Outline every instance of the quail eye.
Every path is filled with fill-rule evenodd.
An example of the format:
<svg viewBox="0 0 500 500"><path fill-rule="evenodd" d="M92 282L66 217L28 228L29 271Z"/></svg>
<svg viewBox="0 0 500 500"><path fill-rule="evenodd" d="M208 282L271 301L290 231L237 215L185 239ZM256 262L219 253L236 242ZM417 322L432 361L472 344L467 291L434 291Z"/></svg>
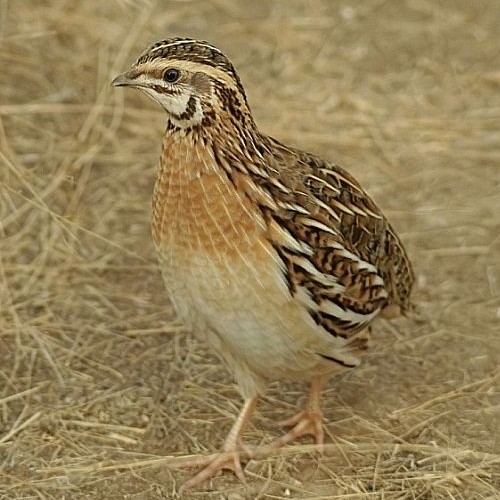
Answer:
<svg viewBox="0 0 500 500"><path fill-rule="evenodd" d="M163 77L164 80L169 83L173 83L177 81L179 79L180 75L180 71L177 69L173 68L169 68L164 72Z"/></svg>

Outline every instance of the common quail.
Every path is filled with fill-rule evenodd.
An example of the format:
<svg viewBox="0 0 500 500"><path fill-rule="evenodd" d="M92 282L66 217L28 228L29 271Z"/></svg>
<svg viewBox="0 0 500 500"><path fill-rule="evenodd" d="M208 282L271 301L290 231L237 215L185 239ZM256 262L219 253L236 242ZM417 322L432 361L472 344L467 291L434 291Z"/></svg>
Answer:
<svg viewBox="0 0 500 500"><path fill-rule="evenodd" d="M273 444L280 447L305 434L312 434L318 444L323 444L322 415L318 398L325 378L338 370L355 367L367 346L369 324L380 314L393 316L408 310L414 275L403 245L382 212L354 178L342 168L309 153L285 145L259 131L253 119L242 83L231 62L220 50L207 42L175 37L154 43L139 57L130 70L114 79L112 85L138 88L159 103L168 114L153 200L152 231L165 284L180 319L195 333L211 345L233 373L245 402L220 452L209 460L201 471L183 485L184 490L198 485L224 468L232 468L240 479L244 478L240 457L242 432L268 382L278 379L311 381L309 405L285 423L293 428Z"/></svg>

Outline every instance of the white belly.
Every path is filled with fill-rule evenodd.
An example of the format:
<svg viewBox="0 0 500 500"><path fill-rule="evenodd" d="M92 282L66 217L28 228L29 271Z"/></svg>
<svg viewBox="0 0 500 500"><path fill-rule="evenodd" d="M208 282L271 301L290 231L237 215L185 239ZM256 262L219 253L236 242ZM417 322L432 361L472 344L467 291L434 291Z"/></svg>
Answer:
<svg viewBox="0 0 500 500"><path fill-rule="evenodd" d="M342 350L344 340L333 337L316 325L298 299L291 296L272 250L258 252L262 258L254 264L241 257L229 261L215 260L215 255L191 254L188 258L181 252L161 251L162 268L166 285L180 317L197 334L201 334L226 361L245 395L261 392L266 380L283 378L292 379L307 379L314 375L334 371L339 366L322 358L318 353L329 354Z"/></svg>

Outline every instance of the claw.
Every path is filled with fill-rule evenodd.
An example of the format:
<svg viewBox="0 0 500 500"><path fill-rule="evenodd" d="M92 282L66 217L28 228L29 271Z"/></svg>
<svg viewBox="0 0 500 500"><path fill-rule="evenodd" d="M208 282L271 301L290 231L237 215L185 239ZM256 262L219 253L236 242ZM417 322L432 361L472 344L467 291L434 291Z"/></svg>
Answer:
<svg viewBox="0 0 500 500"><path fill-rule="evenodd" d="M180 494L194 487L215 476L224 469L228 469L232 470L241 482L245 483L245 477L240 458L242 447L241 432L250 418L255 409L257 401L257 395L246 400L233 426L228 435L222 450L217 454L208 456L203 459L195 458L194 460L186 462L183 466L204 466L204 468L193 477L184 483L179 490Z"/></svg>
<svg viewBox="0 0 500 500"><path fill-rule="evenodd" d="M268 446L272 449L279 448L291 442L304 435L313 435L321 453L324 441L323 420L323 415L320 408L319 397L322 385L322 378L312 380L310 398L307 408L288 419L278 422L278 425L285 427L292 427L292 429L281 437L276 440Z"/></svg>
<svg viewBox="0 0 500 500"><path fill-rule="evenodd" d="M237 450L223 450L213 458L213 457L206 458L209 462L203 469L190 479L183 484L179 490L179 494L181 494L188 490L201 484L207 480L215 477L218 473L224 469L229 469L233 471L240 481L244 483L246 482L240 458L240 452ZM200 465L198 461L195 465Z"/></svg>
<svg viewBox="0 0 500 500"><path fill-rule="evenodd" d="M312 435L315 439L316 444L321 448L324 442L323 419L321 411L313 411L309 409L305 409L292 417L286 420L279 422L279 425L283 427L292 427L291 430L273 442L270 446L272 448L279 448L291 442L304 435Z"/></svg>

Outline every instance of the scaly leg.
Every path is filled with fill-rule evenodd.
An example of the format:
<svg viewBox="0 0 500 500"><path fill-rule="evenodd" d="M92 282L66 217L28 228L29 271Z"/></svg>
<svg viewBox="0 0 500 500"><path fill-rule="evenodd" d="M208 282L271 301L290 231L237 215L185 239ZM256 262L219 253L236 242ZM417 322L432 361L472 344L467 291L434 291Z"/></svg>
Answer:
<svg viewBox="0 0 500 500"><path fill-rule="evenodd" d="M246 482L240 460L240 451L241 433L255 410L258 397L254 396L245 401L243 406L226 439L221 451L215 455L207 458L208 464L199 472L181 486L179 493L182 493L189 489L199 485L205 481L215 476L221 469L231 469L242 482ZM191 465L188 461L187 466L194 465L203 465L198 460L194 460Z"/></svg>
<svg viewBox="0 0 500 500"><path fill-rule="evenodd" d="M306 408L294 416L286 420L279 422L279 426L292 427L290 431L270 444L270 448L279 448L293 441L301 436L309 434L313 435L316 443L321 447L324 441L323 422L323 415L320 406L320 394L325 380L321 377L312 378L309 399Z"/></svg>

